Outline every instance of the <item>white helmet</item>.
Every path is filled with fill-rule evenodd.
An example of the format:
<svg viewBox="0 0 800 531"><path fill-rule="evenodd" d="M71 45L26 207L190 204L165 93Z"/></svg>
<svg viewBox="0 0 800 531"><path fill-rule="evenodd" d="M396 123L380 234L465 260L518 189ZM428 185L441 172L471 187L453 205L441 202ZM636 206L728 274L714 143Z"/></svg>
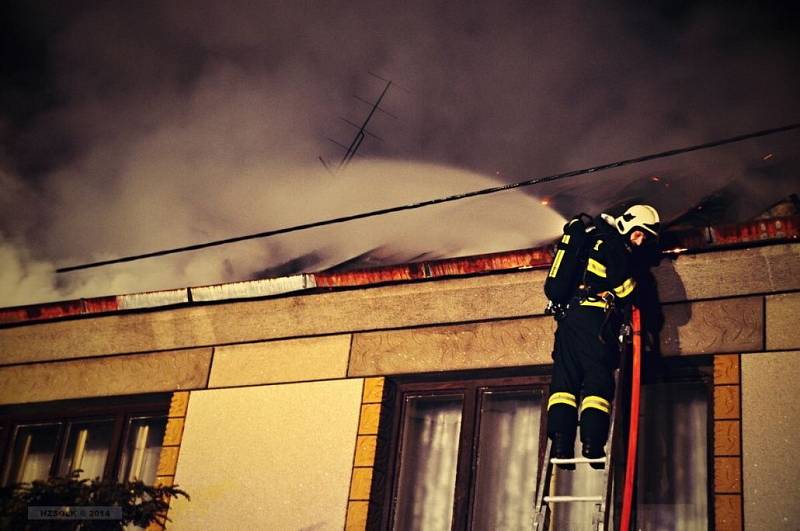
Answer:
<svg viewBox="0 0 800 531"><path fill-rule="evenodd" d="M620 216L616 218L615 225L620 234L625 235L629 234L634 229L640 229L657 237L660 229L660 219L657 211L652 206L646 205L633 205Z"/></svg>

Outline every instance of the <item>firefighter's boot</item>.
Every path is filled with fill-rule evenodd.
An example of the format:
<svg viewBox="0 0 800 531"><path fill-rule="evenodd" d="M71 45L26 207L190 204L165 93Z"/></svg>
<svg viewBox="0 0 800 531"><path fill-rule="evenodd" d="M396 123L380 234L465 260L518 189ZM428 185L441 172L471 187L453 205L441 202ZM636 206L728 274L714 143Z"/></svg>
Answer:
<svg viewBox="0 0 800 531"><path fill-rule="evenodd" d="M574 458L574 436L571 437L563 432L555 432L552 437L552 457L562 459L570 459ZM575 464L557 464L558 467L565 470L575 470Z"/></svg>
<svg viewBox="0 0 800 531"><path fill-rule="evenodd" d="M591 439L583 440L582 453L583 457L594 459L605 457L604 444L602 444L597 441ZM590 467L600 470L605 468L604 463L590 463Z"/></svg>

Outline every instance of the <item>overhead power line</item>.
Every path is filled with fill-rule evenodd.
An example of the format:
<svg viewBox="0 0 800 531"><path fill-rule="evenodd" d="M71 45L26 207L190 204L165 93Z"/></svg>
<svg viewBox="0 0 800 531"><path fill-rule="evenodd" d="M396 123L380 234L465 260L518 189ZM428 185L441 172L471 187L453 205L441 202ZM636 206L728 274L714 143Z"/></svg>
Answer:
<svg viewBox="0 0 800 531"><path fill-rule="evenodd" d="M796 123L753 132L718 140L641 156L595 166L488 188L408 204L349 215L256 233L135 255L59 268L55 272L62 273L93 268L198 250L250 240L263 238L325 226L431 206L473 197L487 195L518 188L602 171L712 148L799 129L800 123Z"/></svg>

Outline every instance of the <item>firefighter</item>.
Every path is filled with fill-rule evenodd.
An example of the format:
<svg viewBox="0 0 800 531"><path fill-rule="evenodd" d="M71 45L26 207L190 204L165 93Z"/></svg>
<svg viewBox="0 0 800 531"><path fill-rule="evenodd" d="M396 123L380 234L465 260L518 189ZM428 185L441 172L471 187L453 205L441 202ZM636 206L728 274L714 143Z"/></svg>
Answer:
<svg viewBox="0 0 800 531"><path fill-rule="evenodd" d="M636 285L632 275L632 250L649 240L656 241L659 231L659 215L653 207L646 205L634 205L618 218L603 214L597 219L588 239L588 261L577 293L558 322L555 338L553 355L554 365L548 405L548 435L552 441L552 456L559 458L574 458L574 444L579 418L583 457L600 458L605 456L604 446L608 436L611 405L614 390L613 371L618 362L619 346L618 335L622 311L631 301ZM574 469L574 465L559 465L563 468ZM591 463L594 468L603 468L602 464Z"/></svg>

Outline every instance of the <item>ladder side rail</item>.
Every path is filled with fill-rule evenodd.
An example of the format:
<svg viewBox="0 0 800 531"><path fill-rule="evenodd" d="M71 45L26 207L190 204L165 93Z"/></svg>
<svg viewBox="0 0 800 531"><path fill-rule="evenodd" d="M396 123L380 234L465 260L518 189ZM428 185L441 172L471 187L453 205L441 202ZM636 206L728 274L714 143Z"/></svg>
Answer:
<svg viewBox="0 0 800 531"><path fill-rule="evenodd" d="M620 419L624 417L618 414L619 409L622 405L622 388L625 380L622 376L626 366L625 355L624 352L621 358L620 367L614 372L615 389L610 422L610 428L608 440L606 447L606 465L603 472L603 484L605 488L602 501L598 508L597 515L597 519L594 523L594 529L608 529L608 508L611 498L613 490L612 471L615 465L614 454L614 447L617 445L615 437L619 437L619 427Z"/></svg>
<svg viewBox="0 0 800 531"><path fill-rule="evenodd" d="M545 531L547 527L546 525L548 518L549 506L544 500L547 490L549 490L553 469L553 465L550 461L551 447L552 443L548 437L545 452L543 458L541 472L538 485L534 509L534 531Z"/></svg>

